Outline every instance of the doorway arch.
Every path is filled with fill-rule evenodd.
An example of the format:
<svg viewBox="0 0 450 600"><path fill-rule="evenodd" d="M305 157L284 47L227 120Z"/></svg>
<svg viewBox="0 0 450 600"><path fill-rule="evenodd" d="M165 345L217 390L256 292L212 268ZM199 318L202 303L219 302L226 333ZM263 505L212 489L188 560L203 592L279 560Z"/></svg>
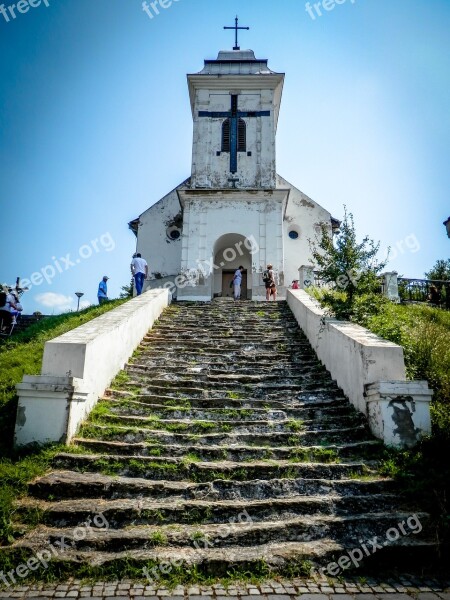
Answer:
<svg viewBox="0 0 450 600"><path fill-rule="evenodd" d="M232 297L232 290L229 283L232 278L232 274L242 265L244 268L242 294L242 299L252 299L252 293L253 282L252 271L252 256L249 250L253 247L250 241L244 235L236 233L229 233L223 235L216 240L213 252L214 262L213 297Z"/></svg>

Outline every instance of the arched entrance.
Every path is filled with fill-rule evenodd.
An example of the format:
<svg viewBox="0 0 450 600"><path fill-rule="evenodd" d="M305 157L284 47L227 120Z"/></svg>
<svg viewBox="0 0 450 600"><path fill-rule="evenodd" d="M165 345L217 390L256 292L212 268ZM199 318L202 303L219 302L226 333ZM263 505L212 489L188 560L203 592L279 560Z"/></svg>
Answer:
<svg viewBox="0 0 450 600"><path fill-rule="evenodd" d="M253 247L251 242L243 235L234 233L230 233L222 236L217 240L214 246L214 264L213 297L233 297L233 291L230 285L235 271L242 265L244 269L242 284L242 299L252 299L252 293L253 282L252 271L252 257L250 251Z"/></svg>

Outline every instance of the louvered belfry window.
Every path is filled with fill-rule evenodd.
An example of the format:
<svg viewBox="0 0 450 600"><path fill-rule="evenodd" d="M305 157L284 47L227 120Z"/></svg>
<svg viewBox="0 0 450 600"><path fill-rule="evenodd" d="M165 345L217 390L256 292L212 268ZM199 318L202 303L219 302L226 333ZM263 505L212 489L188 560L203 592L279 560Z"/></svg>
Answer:
<svg viewBox="0 0 450 600"><path fill-rule="evenodd" d="M228 118L223 122L222 127L222 152L231 152L231 120ZM238 121L238 152L246 152L246 123L241 117Z"/></svg>

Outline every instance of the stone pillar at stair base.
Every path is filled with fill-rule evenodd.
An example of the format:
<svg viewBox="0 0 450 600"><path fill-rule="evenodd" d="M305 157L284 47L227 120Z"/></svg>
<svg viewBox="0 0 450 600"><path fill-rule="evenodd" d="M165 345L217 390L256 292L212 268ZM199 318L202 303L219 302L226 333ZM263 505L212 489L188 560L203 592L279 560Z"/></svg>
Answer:
<svg viewBox="0 0 450 600"><path fill-rule="evenodd" d="M430 404L433 393L429 388L427 381L380 381L365 386L365 393L367 401L369 425L372 432L378 438L383 440L386 445L404 448L410 448L417 444L421 437L431 434Z"/></svg>
<svg viewBox="0 0 450 600"><path fill-rule="evenodd" d="M30 444L66 443L71 420L81 406L86 402L88 394L79 391L83 381L72 377L32 376L24 376L22 383L17 385L17 389L20 400L18 405L14 443L16 447L26 446Z"/></svg>
<svg viewBox="0 0 450 600"><path fill-rule="evenodd" d="M310 286L314 285L315 280L314 277L314 267L311 265L302 265L299 269L299 285L300 289L304 289Z"/></svg>
<svg viewBox="0 0 450 600"><path fill-rule="evenodd" d="M399 290L398 285L398 273L394 271L392 272L387 272L382 274L383 279L382 288L384 296L388 298L392 301L398 303L400 302Z"/></svg>
<svg viewBox="0 0 450 600"><path fill-rule="evenodd" d="M32 442L42 444L52 441L57 442L63 440L68 443L117 374L125 365L148 331L170 302L170 292L166 289L149 291L63 335L50 341L45 344L41 376L31 378L25 376L23 382L17 386L19 398L15 437L16 447ZM37 417L39 425L34 430L34 421ZM48 429L41 426L47 421L49 425Z"/></svg>

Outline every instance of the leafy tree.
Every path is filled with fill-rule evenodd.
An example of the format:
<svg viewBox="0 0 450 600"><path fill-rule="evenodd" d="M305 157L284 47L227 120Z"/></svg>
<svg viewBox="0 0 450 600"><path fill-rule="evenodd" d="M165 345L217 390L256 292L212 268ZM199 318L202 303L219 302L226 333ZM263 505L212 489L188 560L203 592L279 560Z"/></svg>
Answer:
<svg viewBox="0 0 450 600"><path fill-rule="evenodd" d="M338 318L349 318L353 315L356 299L364 295L373 295L379 291L378 275L385 268L387 261L378 262L377 256L381 243L376 243L367 236L358 243L355 229L353 215L347 211L344 205L344 219L341 224L340 231L334 239L328 227L324 222L321 226L321 236L314 241L309 240L310 248L319 278L330 286L330 291L323 293L323 303L331 307Z"/></svg>
<svg viewBox="0 0 450 600"><path fill-rule="evenodd" d="M134 283L134 278L131 278L131 280L129 284L121 287L122 292L119 297L124 299L133 297Z"/></svg>
<svg viewBox="0 0 450 600"><path fill-rule="evenodd" d="M430 271L425 273L425 277L430 280L439 280L446 281L450 280L450 259L445 260L437 260L437 261Z"/></svg>

